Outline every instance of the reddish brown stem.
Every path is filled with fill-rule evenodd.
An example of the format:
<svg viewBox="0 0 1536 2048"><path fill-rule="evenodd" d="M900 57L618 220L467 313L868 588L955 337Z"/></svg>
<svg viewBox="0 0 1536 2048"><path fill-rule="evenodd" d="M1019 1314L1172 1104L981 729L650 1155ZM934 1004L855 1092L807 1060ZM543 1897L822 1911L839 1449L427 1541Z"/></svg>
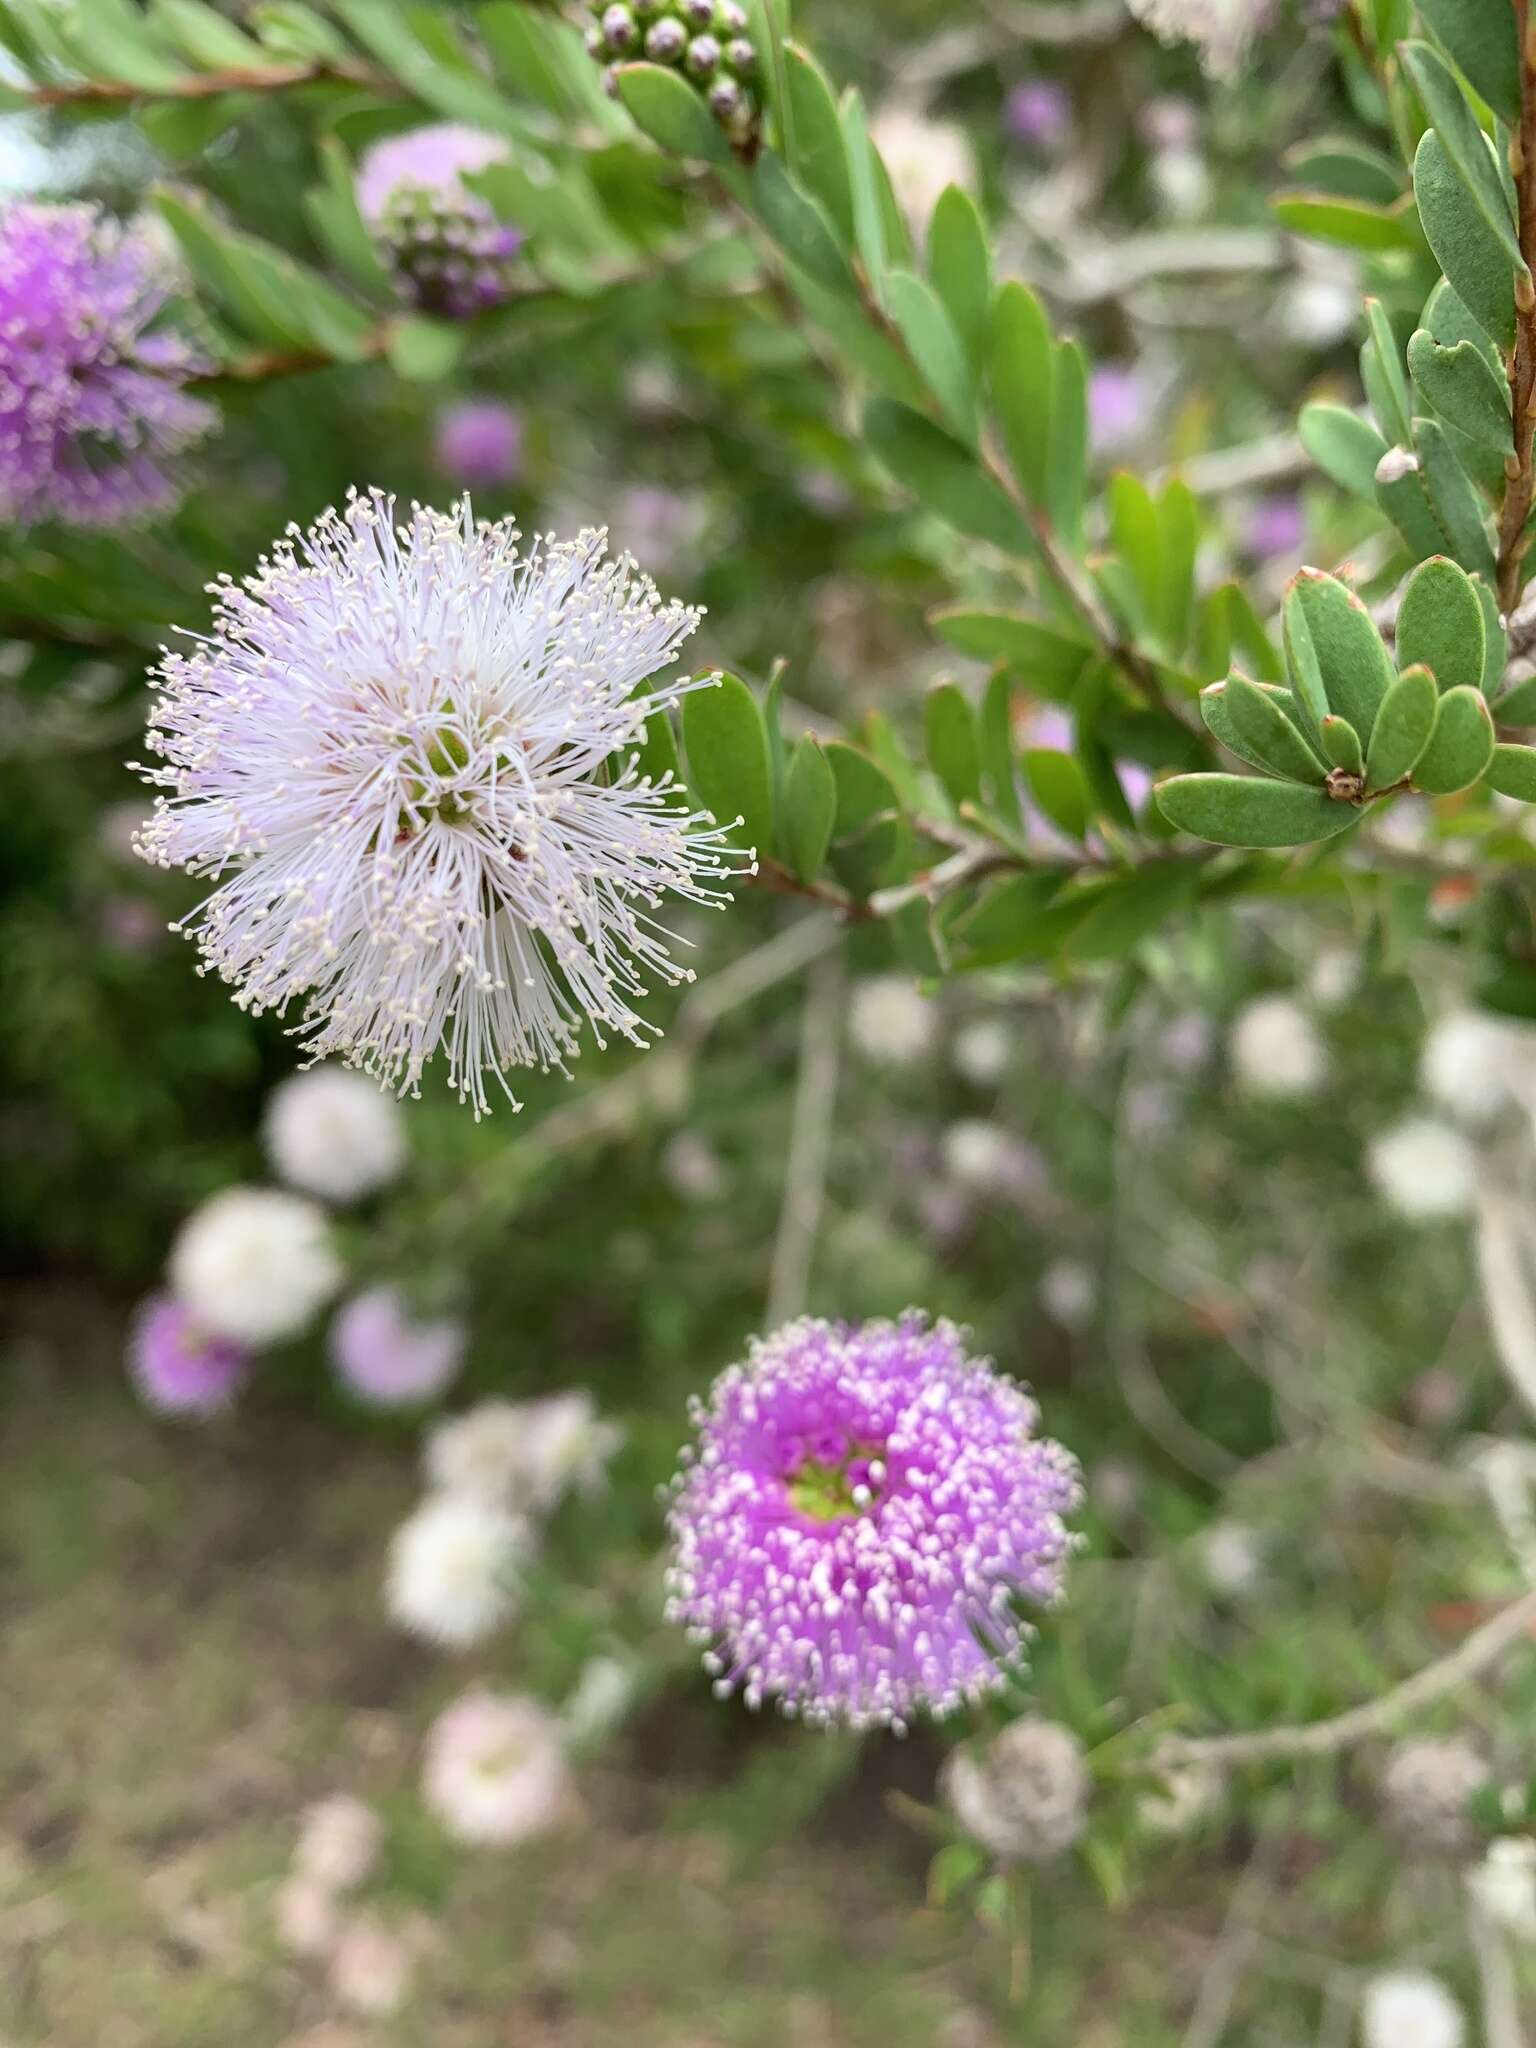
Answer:
<svg viewBox="0 0 1536 2048"><path fill-rule="evenodd" d="M83 80L64 84L31 87L25 96L32 105L46 108L159 100L198 99L231 93L279 91L311 83L343 83L388 93L398 92L396 81L367 67L332 63L315 63L251 68L235 68L192 74L152 88L118 80Z"/></svg>
<svg viewBox="0 0 1536 2048"><path fill-rule="evenodd" d="M1526 269L1515 282L1516 336L1507 360L1514 450L1506 459L1506 485L1499 518L1497 579L1499 605L1506 615L1514 610L1520 594L1528 539L1526 528L1536 490L1536 457L1533 453L1533 435L1536 431L1536 287L1531 274L1536 268L1536 46L1533 42L1528 0L1513 0L1520 54L1521 111L1510 146L1510 165L1517 197L1518 235Z"/></svg>

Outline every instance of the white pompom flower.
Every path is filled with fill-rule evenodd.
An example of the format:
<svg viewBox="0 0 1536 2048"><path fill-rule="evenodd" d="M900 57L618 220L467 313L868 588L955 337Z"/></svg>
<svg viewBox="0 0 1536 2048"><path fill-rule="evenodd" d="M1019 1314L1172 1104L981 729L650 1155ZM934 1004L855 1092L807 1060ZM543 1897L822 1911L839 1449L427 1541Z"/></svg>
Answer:
<svg viewBox="0 0 1536 2048"><path fill-rule="evenodd" d="M1505 1836L1490 1841L1483 1859L1467 1875L1468 1890L1483 1915L1500 1929L1526 1943L1536 1942L1536 1842L1527 1836Z"/></svg>
<svg viewBox="0 0 1536 2048"><path fill-rule="evenodd" d="M1367 1982L1361 2000L1361 2048L1463 2048L1467 2032L1464 2011L1442 1981L1426 1971L1406 1969L1381 1973Z"/></svg>
<svg viewBox="0 0 1536 2048"><path fill-rule="evenodd" d="M1272 0L1128 0L1132 13L1164 42L1189 42L1195 46L1201 66L1213 79L1230 80L1241 68L1252 42L1273 16Z"/></svg>
<svg viewBox="0 0 1536 2048"><path fill-rule="evenodd" d="M622 1439L622 1431L599 1417L592 1394L580 1389L528 1402L486 1401L438 1425L427 1438L423 1460L429 1485L446 1495L536 1513L549 1512L570 1488L590 1494L602 1485L606 1464Z"/></svg>
<svg viewBox="0 0 1536 2048"><path fill-rule="evenodd" d="M1475 1203L1478 1179L1476 1152L1464 1135L1449 1124L1428 1116L1412 1116L1376 1136L1367 1148L1366 1165L1369 1178L1387 1205L1409 1222L1430 1221L1465 1215Z"/></svg>
<svg viewBox="0 0 1536 2048"><path fill-rule="evenodd" d="M207 1200L183 1225L170 1253L169 1274L174 1294L201 1324L218 1335L258 1349L299 1334L337 1290L344 1272L324 1212L305 1197L269 1189L236 1185Z"/></svg>
<svg viewBox="0 0 1536 2048"><path fill-rule="evenodd" d="M435 1495L426 1500L397 1531L391 1547L386 1593L390 1615L406 1630L450 1649L466 1649L483 1641L514 1614L518 1602L517 1567L532 1547L528 1524L503 1509L460 1495Z"/></svg>
<svg viewBox="0 0 1536 2048"><path fill-rule="evenodd" d="M1328 1065L1326 1050L1309 1015L1296 1001L1281 994L1253 999L1239 1011L1233 1023L1228 1048L1234 1074L1243 1092L1259 1098L1300 1100L1315 1094L1326 1080Z"/></svg>
<svg viewBox="0 0 1536 2048"><path fill-rule="evenodd" d="M357 1200L396 1180L405 1163L406 1151L400 1107L372 1081L336 1065L324 1065L292 1076L278 1085L267 1102L263 1133L269 1159L280 1178L305 1192L339 1204Z"/></svg>
<svg viewBox="0 0 1536 2048"><path fill-rule="evenodd" d="M606 561L601 531L521 549L514 527L475 522L468 499L446 515L419 506L398 526L394 499L375 490L281 540L245 584L219 583L213 630L190 655L166 654L148 739L163 765L140 771L165 791L138 842L146 859L217 879L189 924L206 962L253 1012L303 1004L301 1031L315 1057L338 1053L401 1091L414 1091L429 1060L444 1051L450 1083L483 1114L493 1079L516 1104L507 1074L520 1065L565 1071L584 1023L643 1045L652 1029L633 1006L654 981L685 981L655 913L666 894L717 904L740 857L667 773L653 782L637 755L647 717L713 677L646 687L672 660L700 614L661 597L628 557Z"/></svg>

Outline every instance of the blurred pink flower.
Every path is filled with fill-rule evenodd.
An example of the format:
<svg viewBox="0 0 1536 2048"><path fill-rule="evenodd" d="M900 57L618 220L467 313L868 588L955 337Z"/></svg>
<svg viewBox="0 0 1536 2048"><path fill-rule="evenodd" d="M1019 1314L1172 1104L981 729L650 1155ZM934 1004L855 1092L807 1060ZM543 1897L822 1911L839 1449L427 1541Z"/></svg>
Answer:
<svg viewBox="0 0 1536 2048"><path fill-rule="evenodd" d="M425 1799L452 1834L466 1841L507 1844L544 1832L557 1821L569 1797L569 1780L558 1723L537 1701L476 1690L465 1694L438 1717L427 1737L423 1782Z"/></svg>
<svg viewBox="0 0 1536 2048"><path fill-rule="evenodd" d="M411 1318L399 1290L386 1285L365 1290L343 1305L331 1323L328 1348L335 1371L351 1391L370 1404L381 1406L403 1405L433 1400L445 1390L460 1370L465 1346L465 1326L451 1318L420 1320Z"/></svg>

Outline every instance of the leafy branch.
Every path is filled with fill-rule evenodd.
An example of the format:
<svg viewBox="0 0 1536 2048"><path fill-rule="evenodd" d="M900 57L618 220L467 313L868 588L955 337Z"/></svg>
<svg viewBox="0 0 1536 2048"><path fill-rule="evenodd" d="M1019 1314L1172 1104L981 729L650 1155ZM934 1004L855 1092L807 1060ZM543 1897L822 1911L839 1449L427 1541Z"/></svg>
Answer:
<svg viewBox="0 0 1536 2048"><path fill-rule="evenodd" d="M1497 591L1504 613L1513 613L1520 595L1524 559L1529 540L1527 527L1536 490L1536 289L1531 270L1536 263L1536 49L1531 36L1528 0L1514 0L1520 83L1520 115L1510 142L1509 157L1516 198L1518 240L1525 267L1514 279L1516 335L1507 363L1514 450L1505 459L1506 482L1498 522Z"/></svg>

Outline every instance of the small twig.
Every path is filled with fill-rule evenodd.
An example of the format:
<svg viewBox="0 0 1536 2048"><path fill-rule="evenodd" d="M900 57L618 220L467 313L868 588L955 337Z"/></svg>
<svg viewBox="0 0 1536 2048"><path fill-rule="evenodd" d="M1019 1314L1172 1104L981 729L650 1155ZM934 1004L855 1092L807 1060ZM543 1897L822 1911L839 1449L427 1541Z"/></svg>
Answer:
<svg viewBox="0 0 1536 2048"><path fill-rule="evenodd" d="M135 104L148 101L202 99L231 93L280 91L314 83L346 84L389 95L399 95L400 83L385 73L361 64L321 62L268 67L234 68L187 74L154 88L121 80L93 79L29 88L22 95L27 103L39 108L58 108L97 104Z"/></svg>
<svg viewBox="0 0 1536 2048"><path fill-rule="evenodd" d="M799 1074L794 1100L783 1193L772 1260L766 1326L773 1329L801 1314L805 1307L823 1203L833 1129L843 1023L844 980L840 958L828 956L814 967L803 1020Z"/></svg>
<svg viewBox="0 0 1536 2048"><path fill-rule="evenodd" d="M1200 1761L1234 1767L1256 1763L1330 1755L1370 1737L1386 1732L1398 1719L1432 1704L1481 1676L1536 1625L1536 1592L1534 1588L1510 1603L1466 1638L1456 1651L1424 1668L1376 1699L1319 1722L1209 1738L1165 1737L1152 1753L1151 1764L1159 1769Z"/></svg>

